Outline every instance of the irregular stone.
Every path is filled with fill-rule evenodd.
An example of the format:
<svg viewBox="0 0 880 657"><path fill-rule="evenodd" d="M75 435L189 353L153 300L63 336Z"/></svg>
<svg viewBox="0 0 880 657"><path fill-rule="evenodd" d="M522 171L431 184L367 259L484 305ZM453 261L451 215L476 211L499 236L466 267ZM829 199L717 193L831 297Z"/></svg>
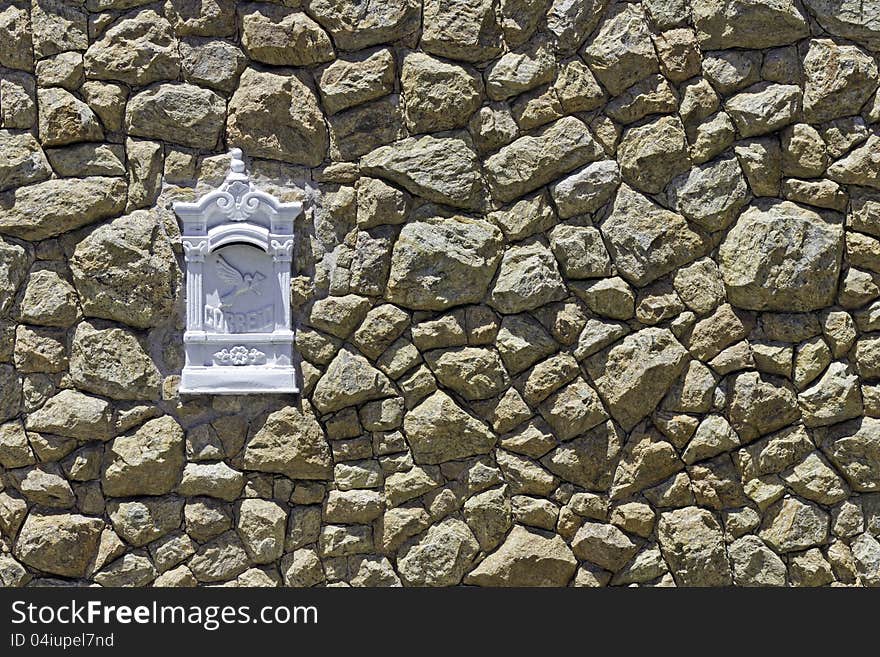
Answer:
<svg viewBox="0 0 880 657"><path fill-rule="evenodd" d="M584 59L598 79L614 95L620 94L628 87L658 70L659 65L646 20L641 5L624 4L614 6L600 25L599 30L583 53Z"/></svg>
<svg viewBox="0 0 880 657"><path fill-rule="evenodd" d="M330 133L330 156L332 160L343 161L354 160L380 146L388 144L406 136L403 124L402 110L398 96L394 95L339 113L328 118Z"/></svg>
<svg viewBox="0 0 880 657"><path fill-rule="evenodd" d="M753 3L743 0L712 0L699 3L694 7L693 18L700 46L704 49L742 48L761 49L793 43L809 35L809 28L805 17L794 0L784 0L768 3Z"/></svg>
<svg viewBox="0 0 880 657"><path fill-rule="evenodd" d="M689 28L680 28L665 31L652 37L660 62L660 68L663 74L673 82L680 82L691 78L700 73L701 65L701 54L694 31Z"/></svg>
<svg viewBox="0 0 880 657"><path fill-rule="evenodd" d="M604 491L610 489L612 482L612 473L607 465L615 462L622 448L625 437L613 422L608 421L592 429L578 437L557 447L540 461L549 471L563 479L590 490Z"/></svg>
<svg viewBox="0 0 880 657"><path fill-rule="evenodd" d="M266 500L254 499L246 499L240 503L236 529L249 558L253 563L262 564L267 564L280 559L284 549L287 514L280 505Z"/></svg>
<svg viewBox="0 0 880 657"><path fill-rule="evenodd" d="M426 135L421 137L411 137L387 146L380 147L361 158L360 164L361 172L389 180L428 200L460 208L476 210L482 206L484 189L477 165L476 155L465 136L437 137Z"/></svg>
<svg viewBox="0 0 880 657"><path fill-rule="evenodd" d="M779 192L782 173L782 154L779 142L776 138L765 137L741 142L735 147L735 152L748 181L752 193L758 196L776 196Z"/></svg>
<svg viewBox="0 0 880 657"><path fill-rule="evenodd" d="M245 483L243 475L222 462L209 464L203 463L189 463L185 466L178 489L179 494L189 497L196 496L209 496L231 501L240 496Z"/></svg>
<svg viewBox="0 0 880 657"><path fill-rule="evenodd" d="M880 182L878 182L878 173L880 173L880 164L876 160L876 151L880 143L880 135L871 135L866 143L852 151L848 155L829 166L827 173L828 177L841 184L862 185L876 189L880 188Z"/></svg>
<svg viewBox="0 0 880 657"><path fill-rule="evenodd" d="M483 586L565 586L574 574L576 561L571 551L558 535L551 536L517 525L510 533L502 546L486 559L465 578L465 583Z"/></svg>
<svg viewBox="0 0 880 657"><path fill-rule="evenodd" d="M772 132L796 120L800 112L802 93L800 87L791 84L785 85L763 82L746 89L727 100L725 107L735 124L738 131L742 137L751 137Z"/></svg>
<svg viewBox="0 0 880 657"><path fill-rule="evenodd" d="M566 296L566 289L556 265L556 261L549 249L537 240L528 244L514 246L505 251L496 281L489 298L489 303L498 311L507 314L512 314L536 308L551 302L560 300Z"/></svg>
<svg viewBox="0 0 880 657"><path fill-rule="evenodd" d="M613 160L603 160L589 165L552 184L550 190L560 218L568 218L581 214L595 212L608 202L620 184L620 174L618 164Z"/></svg>
<svg viewBox="0 0 880 657"><path fill-rule="evenodd" d="M382 97L394 90L395 66L393 55L389 49L382 49L368 54L350 58L339 58L323 70L318 80L318 84L324 107L330 115L345 109Z"/></svg>
<svg viewBox="0 0 880 657"><path fill-rule="evenodd" d="M176 33L182 35L209 36L224 36L233 34L235 30L235 4L233 0L166 0L164 7L165 15L172 24Z"/></svg>
<svg viewBox="0 0 880 657"><path fill-rule="evenodd" d="M338 48L345 50L357 50L381 43L395 41L419 29L421 16L420 3L413 0L393 0L379 4L374 4L361 0L354 2L344 2L340 0L310 0L307 5L310 15L329 32Z"/></svg>
<svg viewBox="0 0 880 657"><path fill-rule="evenodd" d="M654 485L683 468L683 464L673 446L668 442L654 429L644 425L632 433L621 454L620 460L615 471L611 492L612 499L623 499L632 494Z"/></svg>
<svg viewBox="0 0 880 657"><path fill-rule="evenodd" d="M813 452L802 461L780 476L795 493L809 500L828 505L834 504L843 500L849 495L848 487L842 478L835 472L818 452Z"/></svg>
<svg viewBox="0 0 880 657"><path fill-rule="evenodd" d="M425 353L425 360L441 383L459 393L467 400L485 399L501 393L510 383L509 378L496 352L485 349L469 347L432 351Z"/></svg>
<svg viewBox="0 0 880 657"><path fill-rule="evenodd" d="M726 556L721 528L715 516L707 510L690 506L662 513L658 527L658 539L661 550L678 584L685 586L730 586L733 582L732 573Z"/></svg>
<svg viewBox="0 0 880 657"><path fill-rule="evenodd" d="M394 395L393 387L385 375L371 366L365 358L348 349L343 349L337 354L316 386L313 397L316 408L322 413L326 413L374 399L378 399Z"/></svg>
<svg viewBox="0 0 880 657"><path fill-rule="evenodd" d="M607 0L591 0L584 2L568 2L564 0L554 0L547 12L546 18L548 31L555 36L557 47L564 52L572 52L578 49L597 24L608 4Z"/></svg>
<svg viewBox="0 0 880 657"><path fill-rule="evenodd" d="M70 362L71 378L82 390L118 399L158 399L161 381L159 371L133 332L120 328L110 328L102 329L88 322L82 322L78 326L72 340Z"/></svg>
<svg viewBox="0 0 880 657"><path fill-rule="evenodd" d="M93 42L84 55L84 69L89 79L118 80L133 86L145 86L156 81L177 79L180 69L180 60L178 50L178 41L169 22L150 8L123 17L108 28L99 39Z"/></svg>
<svg viewBox="0 0 880 657"><path fill-rule="evenodd" d="M332 463L330 450L321 427L308 410L302 411L295 406L287 406L268 415L262 425L253 425L244 451L243 464L245 469L280 473L295 479L331 479Z"/></svg>
<svg viewBox="0 0 880 657"><path fill-rule="evenodd" d="M0 66L29 71L33 71L34 64L33 37L30 15L26 8L8 4L0 13L0 37L5 45L3 51L0 55Z"/></svg>
<svg viewBox="0 0 880 657"><path fill-rule="evenodd" d="M587 360L586 367L610 413L628 431L654 409L668 389L683 371L687 361L687 352L668 329L646 328L624 338L619 344Z"/></svg>
<svg viewBox="0 0 880 657"><path fill-rule="evenodd" d="M786 565L758 536L750 535L736 540L729 546L728 551L732 565L734 581L737 586L758 587L786 586Z"/></svg>
<svg viewBox="0 0 880 657"><path fill-rule="evenodd" d="M493 58L501 52L501 31L495 16L495 5L487 0L478 0L477 2L428 0L424 3L421 47L428 52L452 59L459 59L467 61L485 61Z"/></svg>
<svg viewBox="0 0 880 657"><path fill-rule="evenodd" d="M825 454L842 473L855 491L866 492L880 490L880 420L869 417L865 417L817 431L816 438Z"/></svg>
<svg viewBox="0 0 880 657"><path fill-rule="evenodd" d="M618 148L617 158L620 165L621 175L626 182L644 192L652 194L659 193L672 178L688 170L691 166L684 129L679 117L665 116L640 126L628 128L625 132Z"/></svg>
<svg viewBox="0 0 880 657"><path fill-rule="evenodd" d="M405 56L401 69L401 85L406 102L405 113L407 127L411 133L443 131L465 126L471 116L479 107L482 95L482 81L476 72L454 64L450 64L421 53L410 53Z"/></svg>
<svg viewBox="0 0 880 657"><path fill-rule="evenodd" d="M583 559L614 572L620 570L635 554L638 550L638 546L624 533L612 525L593 522L585 522L578 531L572 541L572 549L576 557Z"/></svg>
<svg viewBox="0 0 880 657"><path fill-rule="evenodd" d="M51 176L51 170L44 154L35 138L29 133L17 133L6 130L0 130L0 155L2 159L0 166L0 191L43 181Z"/></svg>
<svg viewBox="0 0 880 657"><path fill-rule="evenodd" d="M202 546L194 556L189 560L188 565L196 579L200 582L217 582L231 579L245 571L249 565L248 556L241 541L235 532L229 531L215 538Z"/></svg>
<svg viewBox="0 0 880 657"><path fill-rule="evenodd" d="M539 360L551 354L557 350L557 344L538 321L526 314L505 316L502 321L499 331L496 337L496 344L503 362L508 371L512 374L516 374L526 369Z"/></svg>
<svg viewBox="0 0 880 657"><path fill-rule="evenodd" d="M219 95L209 90L185 83L164 83L135 94L129 101L126 110L126 127L130 135L165 140L196 148L212 148L216 145L226 114L226 103ZM252 147L248 152L252 155L259 155ZM231 110L230 123L236 114ZM230 103L235 103L235 96ZM243 147L247 148L247 144L242 143Z"/></svg>
<svg viewBox="0 0 880 657"><path fill-rule="evenodd" d="M490 452L496 441L496 436L483 424L468 414L446 394L438 390L406 415L404 419L404 428L412 450L414 460L418 463L435 464Z"/></svg>
<svg viewBox="0 0 880 657"><path fill-rule="evenodd" d="M250 4L241 9L241 43L250 59L267 64L282 66L310 66L333 60L335 53L330 39L326 32L306 14L275 5L263 4Z"/></svg>
<svg viewBox="0 0 880 657"><path fill-rule="evenodd" d="M863 584L868 586L875 587L880 586L880 543L870 534L866 532L855 538L851 545L854 564L856 569Z"/></svg>
<svg viewBox="0 0 880 657"><path fill-rule="evenodd" d="M108 504L108 513L114 529L125 541L136 547L140 547L160 538L180 527L184 502L181 498L164 497L120 502L112 501Z"/></svg>
<svg viewBox="0 0 880 657"><path fill-rule="evenodd" d="M44 572L67 577L84 577L97 552L101 532L106 524L99 518L92 518L76 514L45 514L31 513L25 521L14 544L13 553L23 563Z"/></svg>
<svg viewBox="0 0 880 657"><path fill-rule="evenodd" d="M85 313L90 316L119 321L141 328L153 326L165 320L171 312L175 298L179 274L170 242L155 214L141 210L120 218L95 230L78 244L69 262Z"/></svg>
<svg viewBox="0 0 880 657"><path fill-rule="evenodd" d="M687 173L673 179L668 190L669 201L673 208L691 221L710 231L725 229L738 214L740 209L748 202L748 188L739 165L734 157L728 156L694 167Z"/></svg>
<svg viewBox="0 0 880 657"><path fill-rule="evenodd" d="M810 41L809 47L803 61L803 67L806 80L803 103L805 119L811 123L817 123L848 115L857 114L878 85L878 70L874 60L856 45L839 45L828 39L815 39Z"/></svg>
<svg viewBox="0 0 880 657"><path fill-rule="evenodd" d="M59 146L77 142L102 140L103 134L100 123L90 107L67 91L57 86L38 90L37 95L39 111L39 136L43 147Z"/></svg>
<svg viewBox="0 0 880 657"><path fill-rule="evenodd" d="M299 549L286 555L281 563L281 570L283 574L285 586L296 587L312 587L325 581L325 574L322 568L321 563L316 551L312 549Z"/></svg>
<svg viewBox="0 0 880 657"><path fill-rule="evenodd" d="M601 157L602 151L585 124L575 117L564 117L534 134L522 137L488 158L485 163L489 186L494 197L502 201L510 201L548 183L563 174Z"/></svg>
<svg viewBox="0 0 880 657"><path fill-rule="evenodd" d="M597 425L608 417L595 391L584 379L580 377L565 387L551 395L540 405L539 410L544 418L553 428L557 436L562 440L568 440Z"/></svg>
<svg viewBox="0 0 880 657"><path fill-rule="evenodd" d="M174 419L167 415L147 422L134 432L114 439L106 448L102 476L102 484L105 495L116 497L135 495L162 495L174 489L179 479L184 462L184 436L182 428Z"/></svg>
<svg viewBox="0 0 880 657"><path fill-rule="evenodd" d="M787 497L770 509L765 517L759 536L778 552L784 553L803 550L826 542L828 538L829 518L828 514L815 505L802 502L796 498Z"/></svg>
<svg viewBox="0 0 880 657"><path fill-rule="evenodd" d="M674 91L665 78L658 74L636 83L606 105L605 112L612 119L623 124L633 123L651 114L667 114L675 112L678 108L678 102Z"/></svg>
<svg viewBox="0 0 880 657"><path fill-rule="evenodd" d="M486 73L486 93L492 100L502 101L552 81L557 67L555 59L550 50L541 40L517 52L508 52L488 67Z"/></svg>
<svg viewBox="0 0 880 657"><path fill-rule="evenodd" d="M449 518L431 527L421 540L402 549L397 561L398 570L403 581L409 586L447 586L459 584L479 550L478 544L470 530L464 522L453 518Z"/></svg>
<svg viewBox="0 0 880 657"><path fill-rule="evenodd" d="M823 28L832 34L850 39L862 44L873 50L880 49L880 28L874 11L875 7L873 3L856 2L852 0L805 0L805 4Z"/></svg>
<svg viewBox="0 0 880 657"><path fill-rule="evenodd" d="M692 230L682 216L666 210L627 185L622 183L612 207L612 212L600 227L613 261L622 276L635 285L642 286L697 258L704 253L708 246L704 236ZM642 245L649 242L653 247L646 252Z"/></svg>
<svg viewBox="0 0 880 657"><path fill-rule="evenodd" d="M240 147L252 157L261 157L309 166L316 166L324 160L329 143L326 127L314 91L295 75L284 75L247 68L241 75L238 86L229 103L226 127L226 139Z"/></svg>
<svg viewBox="0 0 880 657"><path fill-rule="evenodd" d="M112 409L109 402L69 389L61 391L45 403L40 409L28 414L25 427L29 430L77 438L84 441L91 440L108 440L112 435L113 427L111 419Z"/></svg>
<svg viewBox="0 0 880 657"><path fill-rule="evenodd" d="M494 274L501 256L501 233L491 225L479 220L452 217L431 219L409 223L403 228L394 247L387 296L390 301L410 308L441 310L460 303L476 302L481 300Z"/></svg>
<svg viewBox="0 0 880 657"><path fill-rule="evenodd" d="M66 232L122 212L125 202L126 183L118 178L87 177L79 178L55 179L18 188L0 195L0 207L4 210L0 215L0 231L23 239L40 240Z"/></svg>
<svg viewBox="0 0 880 657"><path fill-rule="evenodd" d="M829 425L851 419L862 414L862 402L858 379L849 366L841 362L835 362L830 365L821 379L801 392L798 397L805 425L809 427Z"/></svg>
<svg viewBox="0 0 880 657"><path fill-rule="evenodd" d="M739 307L756 310L777 310L800 311L817 309L831 304L835 293L842 251L842 227L832 218L785 201L758 201L743 212L720 246L719 261L730 302Z"/></svg>
<svg viewBox="0 0 880 657"><path fill-rule="evenodd" d="M239 77L247 63L247 59L239 47L224 40L192 37L180 42L181 68L185 81L229 93L235 89Z"/></svg>
<svg viewBox="0 0 880 657"><path fill-rule="evenodd" d="M720 415L710 415L701 422L682 455L682 460L689 465L718 455L736 448L740 443L739 437L724 417Z"/></svg>

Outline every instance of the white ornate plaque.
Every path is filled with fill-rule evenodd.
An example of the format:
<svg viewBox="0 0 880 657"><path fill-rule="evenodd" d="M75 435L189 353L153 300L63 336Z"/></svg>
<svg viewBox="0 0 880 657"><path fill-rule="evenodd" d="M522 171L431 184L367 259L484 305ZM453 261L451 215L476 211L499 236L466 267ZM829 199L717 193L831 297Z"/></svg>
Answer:
<svg viewBox="0 0 880 657"><path fill-rule="evenodd" d="M264 392L281 393L298 393L293 362L293 334L289 301L292 254L294 242L293 221L301 211L301 203L283 203L274 197L255 188L246 172L240 149L232 149L230 170L223 184L194 203L175 202L174 209L182 222L182 239L186 263L186 296L187 318L184 340L186 359L180 386L180 393L244 394Z"/></svg>

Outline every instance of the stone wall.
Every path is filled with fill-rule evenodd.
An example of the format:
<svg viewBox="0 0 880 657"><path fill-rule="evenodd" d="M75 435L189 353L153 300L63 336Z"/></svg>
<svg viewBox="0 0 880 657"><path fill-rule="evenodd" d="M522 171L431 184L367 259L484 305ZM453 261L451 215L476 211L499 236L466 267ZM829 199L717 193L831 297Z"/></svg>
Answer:
<svg viewBox="0 0 880 657"><path fill-rule="evenodd" d="M5 584L226 585L807 585L880 583L880 229L880 103L877 99L880 3L874 0L643 0L285 0L267 4L215 0L36 0L0 2L0 582ZM172 201L194 199L223 180L230 146L242 147L257 185L287 200L303 200L292 289L303 396L182 397L175 391L182 364L182 259Z"/></svg>

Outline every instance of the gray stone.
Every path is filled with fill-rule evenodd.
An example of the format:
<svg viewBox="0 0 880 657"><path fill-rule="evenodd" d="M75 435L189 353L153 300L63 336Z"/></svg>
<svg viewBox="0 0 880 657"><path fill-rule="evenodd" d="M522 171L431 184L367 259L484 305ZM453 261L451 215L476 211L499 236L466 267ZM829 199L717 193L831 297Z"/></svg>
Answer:
<svg viewBox="0 0 880 657"><path fill-rule="evenodd" d="M26 428L31 431L42 432L75 438L85 441L92 440L108 440L112 435L113 428L112 419L112 409L109 403L104 400L69 389L63 390L49 400L39 409L27 415Z"/></svg>
<svg viewBox="0 0 880 657"><path fill-rule="evenodd" d="M178 497L163 497L126 501L111 501L108 505L108 514L115 530L125 541L136 547L141 547L170 533L180 527L184 502Z"/></svg>
<svg viewBox="0 0 880 657"><path fill-rule="evenodd" d="M95 230L78 244L69 262L85 315L120 321L139 328L150 327L166 320L172 310L176 295L179 273L170 242L156 213L141 210L120 218Z"/></svg>
<svg viewBox="0 0 880 657"><path fill-rule="evenodd" d="M136 495L161 495L172 491L177 485L184 463L184 436L182 428L172 417L166 415L147 422L134 432L118 437L108 444L105 452L102 476L102 484L105 495L116 497Z"/></svg>
<svg viewBox="0 0 880 657"><path fill-rule="evenodd" d="M850 39L862 44L873 50L880 50L880 23L877 12L878 6L875 0L862 1L850 0L805 0L804 4L816 18L820 25L832 34Z"/></svg>
<svg viewBox="0 0 880 657"><path fill-rule="evenodd" d="M310 0L306 3L310 14L329 32L338 48L345 50L357 50L381 43L395 41L419 29L421 15L419 2L412 0L390 0L380 3L373 3L363 0Z"/></svg>
<svg viewBox="0 0 880 657"><path fill-rule="evenodd" d="M786 565L758 536L750 535L738 539L731 544L728 549L733 569L734 582L737 586L756 587L785 586L786 582Z"/></svg>
<svg viewBox="0 0 880 657"><path fill-rule="evenodd" d="M383 373L371 366L364 357L348 349L342 349L337 354L316 386L313 396L314 403L319 412L326 413L371 400L392 396L394 391L391 383Z"/></svg>
<svg viewBox="0 0 880 657"><path fill-rule="evenodd" d="M452 586L460 583L472 561L479 551L479 546L471 531L463 521L449 518L431 527L419 541L402 549L397 560L398 570L403 581L409 586Z"/></svg>
<svg viewBox="0 0 880 657"><path fill-rule="evenodd" d="M240 15L242 33L241 42L248 56L253 60L267 64L282 66L310 66L333 60L335 54L332 42L326 32L306 14L282 7L268 4L249 4L242 8Z"/></svg>
<svg viewBox="0 0 880 657"><path fill-rule="evenodd" d="M754 3L746 0L706 0L693 6L693 18L701 48L706 49L738 48L762 49L796 42L810 33L806 19L795 0L778 0Z"/></svg>
<svg viewBox="0 0 880 657"><path fill-rule="evenodd" d="M665 209L625 184L622 184L612 207L611 213L600 227L613 261L622 276L630 282L638 286L647 284L704 254L708 247L706 237L692 230L682 216ZM647 243L652 245L651 250L645 250L641 245Z"/></svg>
<svg viewBox="0 0 880 657"><path fill-rule="evenodd" d="M0 232L30 240L42 240L118 214L124 209L126 200L126 183L122 179L103 177L53 179L0 193Z"/></svg>
<svg viewBox="0 0 880 657"><path fill-rule="evenodd" d="M37 183L45 180L51 176L51 170L44 154L35 138L30 133L17 133L6 130L0 130L0 156L3 160L0 164L0 191L9 189L32 183Z"/></svg>
<svg viewBox="0 0 880 657"><path fill-rule="evenodd" d="M551 535L516 525L501 547L480 563L465 579L465 583L481 586L547 586L554 587L565 586L573 576L576 566L576 560L570 549L558 535Z"/></svg>
<svg viewBox="0 0 880 657"><path fill-rule="evenodd" d="M880 420L869 417L865 417L831 427L816 432L816 439L821 445L823 451L844 476L855 491L868 492L880 490Z"/></svg>
<svg viewBox="0 0 880 657"><path fill-rule="evenodd" d="M71 378L81 390L118 399L158 399L161 379L157 368L134 333L122 328L102 328L88 322L82 322L77 327L72 340L70 362Z"/></svg>
<svg viewBox="0 0 880 657"><path fill-rule="evenodd" d="M389 49L383 49L363 55L350 58L342 57L336 60L323 70L318 79L318 84L324 107L329 115L366 102L380 98L394 90L395 66L393 55Z"/></svg>
<svg viewBox="0 0 880 657"><path fill-rule="evenodd" d="M828 538L829 518L828 514L816 505L805 503L793 497L786 497L781 502L770 508L765 516L759 536L777 551L784 553L803 550L826 542Z"/></svg>
<svg viewBox="0 0 880 657"><path fill-rule="evenodd" d="M460 303L476 302L482 299L493 277L501 257L501 232L484 221L458 217L438 218L408 223L403 229L394 247L388 285L387 298L394 303L417 309L441 310Z"/></svg>
<svg viewBox="0 0 880 657"><path fill-rule="evenodd" d="M424 4L421 45L426 51L449 58L470 61L483 61L491 59L501 52L501 30L496 21L495 4L489 0L477 0L470 2L463 0L426 0Z"/></svg>
<svg viewBox="0 0 880 657"><path fill-rule="evenodd" d="M241 148L251 157L263 157L306 166L316 166L324 160L329 144L327 130L314 91L295 75L285 75L248 68L241 75L237 89L229 101L226 134L227 140Z"/></svg>
<svg viewBox="0 0 880 657"><path fill-rule="evenodd" d="M409 53L404 57L401 69L401 86L405 101L405 116L407 127L411 133L436 132L465 126L473 113L479 108L482 97L482 81L476 71L442 61L421 53Z"/></svg>
<svg viewBox="0 0 880 657"><path fill-rule="evenodd" d="M687 360L687 352L667 329L647 328L624 338L622 342L607 351L592 357L586 362L587 369L614 418L627 429L631 428L642 418L651 412L683 370Z"/></svg>
<svg viewBox="0 0 880 657"><path fill-rule="evenodd" d="M505 251L499 268L499 272L489 298L489 304L501 313L512 314L537 308L551 302L560 300L566 296L566 289L557 267L556 261L551 251L538 240L526 244L512 246Z"/></svg>
<svg viewBox="0 0 880 657"><path fill-rule="evenodd" d="M796 120L800 112L802 93L800 87L791 84L783 85L766 82L762 82L746 89L728 100L725 105L727 112L733 120L741 137L750 137L773 132Z"/></svg>
<svg viewBox="0 0 880 657"><path fill-rule="evenodd" d="M646 193L658 194L672 178L687 171L691 165L684 128L679 118L672 116L663 116L643 125L629 128L625 131L618 148L617 156L622 178L629 184Z"/></svg>
<svg viewBox="0 0 880 657"><path fill-rule="evenodd" d="M81 577L85 576L91 562L97 553L101 532L104 528L104 522L99 518L91 518L76 514L47 514L31 513L25 521L14 544L13 552L16 557L27 565L47 573L69 577Z"/></svg>
<svg viewBox="0 0 880 657"><path fill-rule="evenodd" d="M437 391L408 413L404 419L404 428L416 463L435 464L490 452L496 441L496 437L484 424L468 414L451 398L441 391Z"/></svg>
<svg viewBox="0 0 880 657"><path fill-rule="evenodd" d="M39 135L43 147L59 146L84 141L95 141L103 139L103 131L97 117L88 105L69 92L59 87L52 87L37 90L39 114Z"/></svg>
<svg viewBox="0 0 880 657"><path fill-rule="evenodd" d="M479 172L476 154L464 133L446 137L425 136L407 138L390 145L380 147L361 158L360 164L361 172L388 180L402 186L410 192L431 201L465 209L477 210L483 206L484 185Z"/></svg>
<svg viewBox="0 0 880 657"><path fill-rule="evenodd" d="M84 55L84 69L89 79L118 80L133 86L145 86L155 81L176 79L180 70L180 62L177 39L169 22L150 8L123 17L108 28L98 40L94 41Z"/></svg>
<svg viewBox="0 0 880 657"><path fill-rule="evenodd" d="M185 83L164 83L137 93L129 100L126 110L126 127L130 135L165 140L191 147L211 149L216 145L226 114L226 103L219 95L209 90ZM257 155L251 148L250 155Z"/></svg>
<svg viewBox="0 0 880 657"><path fill-rule="evenodd" d="M612 94L619 94L628 87L658 70L659 65L646 20L641 5L625 3L612 7L590 44L584 49L583 56L595 75Z"/></svg>
<svg viewBox="0 0 880 657"><path fill-rule="evenodd" d="M620 184L620 174L618 164L613 160L605 160L593 163L554 183L549 187L560 218L568 218L581 214L594 212L599 209L609 201Z"/></svg>
<svg viewBox="0 0 880 657"><path fill-rule="evenodd" d="M302 411L295 406L287 406L268 415L261 425L253 424L244 452L243 461L244 469L280 473L295 479L330 479L332 474L332 462L330 450L321 427L308 410Z"/></svg>
<svg viewBox="0 0 880 657"><path fill-rule="evenodd" d="M710 231L717 231L725 228L731 223L748 200L748 188L737 160L731 156L720 158L709 163L696 166L687 173L673 179L668 190L668 195L671 206L689 220Z"/></svg>
<svg viewBox="0 0 880 657"><path fill-rule="evenodd" d="M502 201L510 201L548 183L563 174L585 164L599 159L602 154L601 148L583 122L574 117L565 117L531 135L521 137L487 159L485 163L489 186L494 197Z"/></svg>
<svg viewBox="0 0 880 657"><path fill-rule="evenodd" d="M726 556L721 528L715 516L709 511L695 507L686 507L662 513L658 527L658 539L662 553L670 567L678 584L684 586L730 586L733 582L731 570Z"/></svg>
<svg viewBox="0 0 880 657"><path fill-rule="evenodd" d="M842 228L838 219L809 210L788 201L758 201L743 212L720 246L719 262L730 302L739 307L756 310L775 310L802 311L816 309L831 305L835 294L842 252Z"/></svg>

